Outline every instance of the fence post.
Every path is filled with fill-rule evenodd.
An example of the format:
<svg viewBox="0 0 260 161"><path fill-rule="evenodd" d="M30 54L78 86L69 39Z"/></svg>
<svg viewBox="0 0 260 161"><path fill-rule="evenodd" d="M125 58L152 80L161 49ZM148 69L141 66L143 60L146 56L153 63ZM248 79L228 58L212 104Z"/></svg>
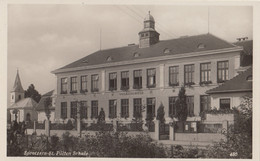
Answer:
<svg viewBox="0 0 260 161"><path fill-rule="evenodd" d="M169 133L170 137L169 135L170 139L170 140L174 141L175 139L175 133L174 128L174 124L170 125L169 127L170 133L169 131L170 135Z"/></svg>
<svg viewBox="0 0 260 161"><path fill-rule="evenodd" d="M155 133L154 138L155 140L159 140L159 131L160 121L158 120L156 120L154 121L155 125Z"/></svg>
<svg viewBox="0 0 260 161"><path fill-rule="evenodd" d="M115 119L113 119L113 132L116 133L117 131L117 120Z"/></svg>
<svg viewBox="0 0 260 161"><path fill-rule="evenodd" d="M45 126L46 136L49 137L50 135L50 121L47 119L45 122Z"/></svg>
<svg viewBox="0 0 260 161"><path fill-rule="evenodd" d="M36 134L36 121L34 119L33 126L33 133Z"/></svg>
<svg viewBox="0 0 260 161"><path fill-rule="evenodd" d="M81 136L81 121L79 116L77 119L77 131L80 138Z"/></svg>
<svg viewBox="0 0 260 161"><path fill-rule="evenodd" d="M222 128L227 131L225 132L228 133L228 121L226 120L225 119L222 123Z"/></svg>

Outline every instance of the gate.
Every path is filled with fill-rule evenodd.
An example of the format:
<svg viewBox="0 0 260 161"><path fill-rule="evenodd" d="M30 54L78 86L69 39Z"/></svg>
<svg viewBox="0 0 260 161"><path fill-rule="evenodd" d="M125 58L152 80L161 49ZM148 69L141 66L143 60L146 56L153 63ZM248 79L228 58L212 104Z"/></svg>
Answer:
<svg viewBox="0 0 260 161"><path fill-rule="evenodd" d="M161 123L159 125L159 140L169 140L169 124Z"/></svg>

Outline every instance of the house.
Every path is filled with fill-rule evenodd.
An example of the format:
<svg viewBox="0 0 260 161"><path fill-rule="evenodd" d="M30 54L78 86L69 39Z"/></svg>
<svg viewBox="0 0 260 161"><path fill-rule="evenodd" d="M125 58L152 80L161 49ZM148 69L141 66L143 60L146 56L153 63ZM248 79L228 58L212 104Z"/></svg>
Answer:
<svg viewBox="0 0 260 161"><path fill-rule="evenodd" d="M55 109L55 90L52 90L48 92L43 95L42 95L41 99L38 104L36 108L36 109L38 116L38 122L42 122L47 119L46 114L45 108L46 104L46 102L49 98L50 103L49 107L50 113L50 118L49 118L51 122L54 122L54 117L55 113L54 115Z"/></svg>
<svg viewBox="0 0 260 161"><path fill-rule="evenodd" d="M31 98L24 98L25 93L24 92L21 82L18 70L17 73L13 88L10 94L11 94L11 105L7 108L8 112L9 118L8 122L13 121L23 122L24 121L32 121L37 120L37 114L35 110L37 103Z"/></svg>
<svg viewBox="0 0 260 161"><path fill-rule="evenodd" d="M212 107L216 107L218 109L229 109L233 107L238 107L243 100L243 97L251 97L252 99L252 82L253 78L252 73L252 67L248 67L250 68L241 73L230 80L219 86L215 88L211 89L206 92L207 94L211 95L211 105Z"/></svg>
<svg viewBox="0 0 260 161"><path fill-rule="evenodd" d="M156 117L158 107L162 104L165 108L165 112L166 124L172 121L171 116L176 115L176 110L175 101L181 86L185 86L186 90L188 111L188 121L197 121L201 120L199 113L210 108L215 101L211 99L210 95L206 92L219 86L231 79L237 74L236 70L240 68L240 54L243 48L225 41L209 33L195 36L188 36L167 40L159 40L160 35L155 29L155 20L150 13L145 17L143 29L138 33L139 37L139 44L109 49L99 50L85 57L53 71L57 78L57 93L55 111L55 119L67 120L70 119L76 119L80 101L80 113L83 122L90 123L96 122L100 109L104 109L106 122L110 122L116 118L121 120L126 123L131 122L134 117L141 117L144 122L147 116Z"/></svg>

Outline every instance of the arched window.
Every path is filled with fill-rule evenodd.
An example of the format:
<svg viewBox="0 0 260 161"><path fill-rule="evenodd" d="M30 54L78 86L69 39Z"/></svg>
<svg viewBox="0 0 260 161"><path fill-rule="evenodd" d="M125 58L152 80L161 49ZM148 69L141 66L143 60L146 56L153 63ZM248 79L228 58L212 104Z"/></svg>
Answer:
<svg viewBox="0 0 260 161"><path fill-rule="evenodd" d="M30 113L27 113L26 116L26 121L31 121L31 118Z"/></svg>

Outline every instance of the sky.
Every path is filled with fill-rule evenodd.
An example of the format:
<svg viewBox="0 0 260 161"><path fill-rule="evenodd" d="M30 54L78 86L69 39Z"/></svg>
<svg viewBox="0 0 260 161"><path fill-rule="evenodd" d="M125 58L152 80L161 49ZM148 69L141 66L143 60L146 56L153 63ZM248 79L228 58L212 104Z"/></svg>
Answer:
<svg viewBox="0 0 260 161"><path fill-rule="evenodd" d="M165 5L86 5L82 4L58 5L39 4L33 5L24 4L8 5L8 32L7 63L8 81L7 94L12 88L18 68L24 91L32 83L41 95L55 88L56 84L56 77L51 72L98 50L103 49L125 46L132 43L138 44L138 32L143 29L143 19L150 11L155 20L155 28L160 34L160 40L164 40L187 36L209 33L229 42L235 42L237 37L247 37L251 40L253 36L252 25L253 18L252 7L242 6L187 6Z"/></svg>

